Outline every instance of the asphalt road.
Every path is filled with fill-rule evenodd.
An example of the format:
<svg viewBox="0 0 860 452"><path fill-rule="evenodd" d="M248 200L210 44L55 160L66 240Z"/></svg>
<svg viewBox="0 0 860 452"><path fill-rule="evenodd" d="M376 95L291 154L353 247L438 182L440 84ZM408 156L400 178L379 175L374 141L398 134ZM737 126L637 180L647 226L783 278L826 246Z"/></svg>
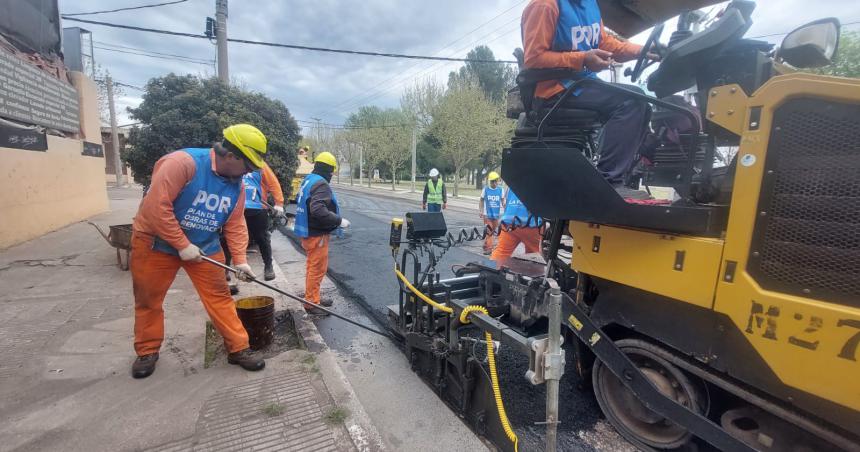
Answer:
<svg viewBox="0 0 860 452"><path fill-rule="evenodd" d="M391 217L402 217L408 211L420 210L420 206L406 200L345 190L337 191L342 215L351 221L350 231L342 238L333 238L330 247L329 276L337 282L342 295L363 308L381 326L387 325L387 305L396 304L398 285L392 271L393 263L388 242ZM636 450L623 440L603 418L591 392L578 390L574 376L570 374L564 377L561 383L559 450L572 451L608 450ZM544 446L544 426L535 424L545 419L545 386L532 386L523 378L529 364L526 357L512 353L503 347L499 354L497 364L504 401L511 421L520 439L520 450L542 450ZM472 242L453 249L446 253L438 268L443 279L452 276L451 265L485 261L479 242ZM349 339L342 336L355 334L352 328L343 328L337 319L324 318L317 321L322 334L329 343L345 343ZM450 208L444 212L449 230L481 225L474 209L470 210ZM414 407L417 412L422 407Z"/></svg>

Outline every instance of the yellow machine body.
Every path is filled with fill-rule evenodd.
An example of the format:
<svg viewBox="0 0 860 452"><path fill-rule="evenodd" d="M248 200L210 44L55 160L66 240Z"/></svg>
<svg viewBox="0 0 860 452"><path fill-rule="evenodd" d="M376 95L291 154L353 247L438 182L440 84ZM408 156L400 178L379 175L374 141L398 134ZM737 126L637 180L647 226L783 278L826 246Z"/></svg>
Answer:
<svg viewBox="0 0 860 452"><path fill-rule="evenodd" d="M757 256L755 238L757 220L772 213L762 210L760 197L765 179L767 155L776 111L788 102L807 99L822 100L855 107L860 104L860 80L818 76L798 73L773 77L750 97L736 84L711 89L706 118L741 137L727 227L722 238L692 237L571 221L569 230L574 242L571 268L578 272L663 297L671 302L688 304L711 311L723 328L732 328L747 341L734 343L747 350L723 349L723 356L729 363L723 371L759 389L855 433L860 433L860 425L853 425L846 418L858 419L860 407L860 301L856 297L834 301L812 289L803 289L801 294L764 289L749 269L751 256ZM743 362L731 362L733 352L739 358L753 351L779 383L780 388L768 387L764 379L744 376ZM672 316L673 312L653 312L653 316ZM839 146L838 142L824 141L819 146ZM721 344L712 344L718 350Z"/></svg>

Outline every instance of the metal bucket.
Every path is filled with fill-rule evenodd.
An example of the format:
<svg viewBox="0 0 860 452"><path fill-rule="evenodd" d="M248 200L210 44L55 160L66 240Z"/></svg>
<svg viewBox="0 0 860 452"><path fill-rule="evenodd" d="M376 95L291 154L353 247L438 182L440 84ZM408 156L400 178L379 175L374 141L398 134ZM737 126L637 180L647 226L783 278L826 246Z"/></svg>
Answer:
<svg viewBox="0 0 860 452"><path fill-rule="evenodd" d="M238 316L247 332L249 336L250 348L253 350L259 350L267 347L273 342L274 328L274 298L266 296L255 296L241 299L235 301Z"/></svg>

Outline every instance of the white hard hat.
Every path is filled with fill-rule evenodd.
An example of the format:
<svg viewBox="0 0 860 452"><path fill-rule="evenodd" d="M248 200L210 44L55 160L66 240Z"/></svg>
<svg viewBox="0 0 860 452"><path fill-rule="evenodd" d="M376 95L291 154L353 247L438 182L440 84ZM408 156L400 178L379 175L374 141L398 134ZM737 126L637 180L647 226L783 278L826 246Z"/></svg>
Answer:
<svg viewBox="0 0 860 452"><path fill-rule="evenodd" d="M439 172L436 168L432 168L429 173L430 178L431 177L435 177L439 176Z"/></svg>

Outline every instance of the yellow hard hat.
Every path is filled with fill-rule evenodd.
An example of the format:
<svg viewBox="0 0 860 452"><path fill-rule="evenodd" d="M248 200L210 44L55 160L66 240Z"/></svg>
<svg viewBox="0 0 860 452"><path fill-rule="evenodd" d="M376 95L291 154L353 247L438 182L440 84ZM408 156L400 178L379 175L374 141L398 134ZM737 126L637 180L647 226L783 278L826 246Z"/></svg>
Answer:
<svg viewBox="0 0 860 452"><path fill-rule="evenodd" d="M496 172L495 171L491 171L488 175L488 181L492 181L500 179L500 175Z"/></svg>
<svg viewBox="0 0 860 452"><path fill-rule="evenodd" d="M223 135L225 139L239 149L248 160L258 168L262 168L264 163L262 157L267 151L267 138L259 129L249 124L238 124L227 127L223 131Z"/></svg>
<svg viewBox="0 0 860 452"><path fill-rule="evenodd" d="M329 152L323 152L315 157L314 162L321 162L331 166L336 169L337 167L337 161L334 155Z"/></svg>

